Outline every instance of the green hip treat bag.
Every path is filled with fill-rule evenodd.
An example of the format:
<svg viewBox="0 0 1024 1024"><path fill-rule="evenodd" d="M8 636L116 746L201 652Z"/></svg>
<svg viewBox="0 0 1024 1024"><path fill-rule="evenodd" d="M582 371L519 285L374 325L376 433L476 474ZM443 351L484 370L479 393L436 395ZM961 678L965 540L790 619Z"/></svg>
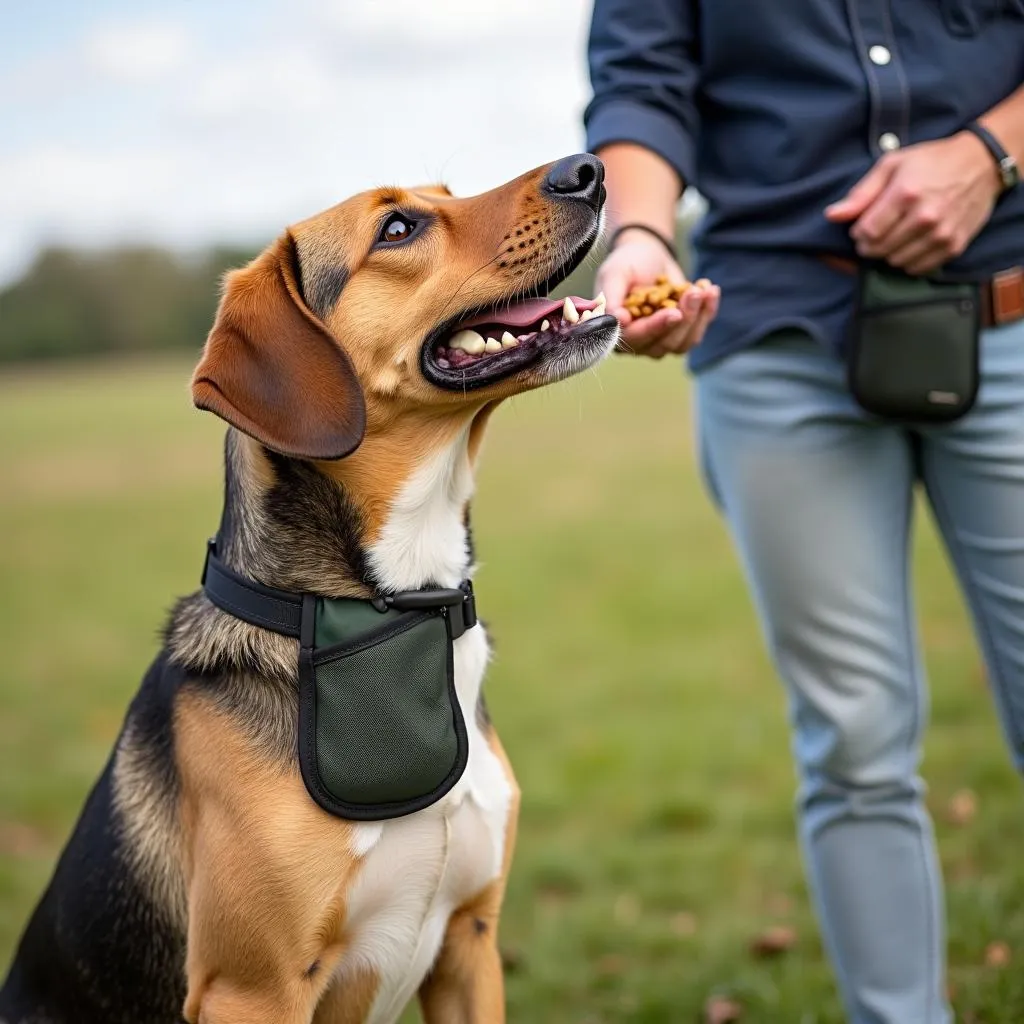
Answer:
<svg viewBox="0 0 1024 1024"><path fill-rule="evenodd" d="M879 417L902 422L949 422L966 414L974 404L979 386L980 308L978 284L967 282L951 282L913 277L889 268L866 264L859 272L858 299L848 349L848 379L851 392L861 407Z"/></svg>

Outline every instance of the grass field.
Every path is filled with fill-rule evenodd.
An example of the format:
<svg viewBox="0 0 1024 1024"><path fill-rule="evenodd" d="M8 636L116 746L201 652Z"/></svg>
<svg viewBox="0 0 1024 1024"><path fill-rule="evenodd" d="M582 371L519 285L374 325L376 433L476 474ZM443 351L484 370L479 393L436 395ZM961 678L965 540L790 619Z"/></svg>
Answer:
<svg viewBox="0 0 1024 1024"><path fill-rule="evenodd" d="M479 604L497 639L497 657L486 687L490 705L525 792L519 843L503 925L511 1021L535 1024L698 1022L709 995L729 995L756 1024L824 1024L842 1019L812 923L793 837L791 767L781 691L769 668L725 530L701 492L692 452L689 389L676 368L619 359L594 376L513 403L497 416L486 450L474 513L480 557ZM220 499L220 424L189 408L186 362L164 361L7 375L0 384L0 971L118 729L124 707L157 645L157 631L172 597L196 587L205 540L216 525ZM960 601L924 516L916 543L920 607L935 696L925 764L949 888L952 989L962 1022L1024 1021L1024 810L1018 781L1009 767ZM774 923L796 929L797 945L785 956L759 961L747 951L752 938ZM986 947L999 940L1010 948L1009 967L986 963Z"/></svg>

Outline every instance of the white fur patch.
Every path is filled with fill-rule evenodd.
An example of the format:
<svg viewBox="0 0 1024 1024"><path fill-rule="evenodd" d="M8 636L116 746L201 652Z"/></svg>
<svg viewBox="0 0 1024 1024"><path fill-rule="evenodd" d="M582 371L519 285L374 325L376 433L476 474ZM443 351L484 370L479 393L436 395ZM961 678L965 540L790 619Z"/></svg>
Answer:
<svg viewBox="0 0 1024 1024"><path fill-rule="evenodd" d="M437 958L450 914L499 875L503 864L507 822L513 793L510 781L477 724L476 708L489 653L484 627L477 625L454 642L455 687L469 738L468 767L457 785L439 802L415 814L389 821L354 826L356 852L365 859L347 899L351 942L337 972L340 979L354 969L372 969L381 982L369 1019L370 1024L393 1024ZM430 582L455 587L465 576L468 565L468 542L462 515L474 485L467 453L468 433L462 434L451 447L420 467L399 495L369 558L378 579L390 589L414 589Z"/></svg>
<svg viewBox="0 0 1024 1024"><path fill-rule="evenodd" d="M383 830L383 822L362 822L353 824L353 838L352 843L353 851L357 857L363 857L373 849L380 840Z"/></svg>
<svg viewBox="0 0 1024 1024"><path fill-rule="evenodd" d="M395 499L379 538L369 552L369 561L381 585L388 590L416 589L432 582L443 587L455 587L462 580L467 568L468 554L466 531L462 519L462 512L473 491L473 479L467 451L468 427L449 448L440 452L417 470Z"/></svg>

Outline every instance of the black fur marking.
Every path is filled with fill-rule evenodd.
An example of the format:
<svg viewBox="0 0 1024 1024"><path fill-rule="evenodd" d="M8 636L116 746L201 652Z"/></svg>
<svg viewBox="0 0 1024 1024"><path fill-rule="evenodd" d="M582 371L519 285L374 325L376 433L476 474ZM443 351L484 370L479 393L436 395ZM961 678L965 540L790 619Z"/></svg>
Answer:
<svg viewBox="0 0 1024 1024"><path fill-rule="evenodd" d="M317 266L307 270L303 266L301 259L296 258L294 262L296 277L301 295L309 308L322 319L328 315L340 297L349 279L349 272L347 267L341 263L328 266Z"/></svg>
<svg viewBox="0 0 1024 1024"><path fill-rule="evenodd" d="M471 520L471 506L467 503L464 514L463 520L466 533L466 546L468 558L468 564L471 566L475 565L476 560L475 555L475 543Z"/></svg>
<svg viewBox="0 0 1024 1024"><path fill-rule="evenodd" d="M325 566L330 566L331 575L368 586L373 584L361 541L363 527L361 513L336 482L323 475L311 464L265 450L276 474L276 482L266 496L262 509L267 521L268 534L264 548L274 552L273 559L276 565L274 586L325 593L314 576ZM296 558L311 565L314 578L303 581L289 581L288 577L293 575Z"/></svg>
<svg viewBox="0 0 1024 1024"><path fill-rule="evenodd" d="M59 860L52 880L28 924L0 996L0 1020L10 1024L178 1024L185 995L185 937L171 925L162 907L155 906L126 858L125 843L113 796L113 756L88 798L74 832ZM167 788L166 799L172 802L178 785L172 759L172 703L184 676L160 655L149 670L127 714L139 749L145 751L151 773Z"/></svg>
<svg viewBox="0 0 1024 1024"><path fill-rule="evenodd" d="M299 255L298 245L292 242L292 268L303 302L322 319L332 310L348 283L348 267L343 263L330 263L326 265L322 260L308 260L311 266L303 266L302 259Z"/></svg>

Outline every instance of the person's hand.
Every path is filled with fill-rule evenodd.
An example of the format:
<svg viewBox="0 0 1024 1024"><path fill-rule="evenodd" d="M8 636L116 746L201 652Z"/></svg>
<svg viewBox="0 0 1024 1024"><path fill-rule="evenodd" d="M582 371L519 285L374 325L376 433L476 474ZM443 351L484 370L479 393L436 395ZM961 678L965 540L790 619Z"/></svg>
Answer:
<svg viewBox="0 0 1024 1024"><path fill-rule="evenodd" d="M601 265L596 278L596 290L605 294L608 312L618 319L623 331L618 350L659 359L669 353L681 354L698 344L718 309L720 293L716 286L691 286L683 296L679 308L658 310L650 316L634 320L624 305L625 296L635 287L652 285L659 276L666 276L671 283L683 283L685 277L680 267L657 241L640 232L626 232Z"/></svg>
<svg viewBox="0 0 1024 1024"><path fill-rule="evenodd" d="M963 252L987 222L1000 191L999 175L990 153L977 137L965 131L949 138L917 144L882 156L845 198L825 209L826 217L835 222L852 222L850 233L860 256L883 260L914 275L927 274Z"/></svg>

